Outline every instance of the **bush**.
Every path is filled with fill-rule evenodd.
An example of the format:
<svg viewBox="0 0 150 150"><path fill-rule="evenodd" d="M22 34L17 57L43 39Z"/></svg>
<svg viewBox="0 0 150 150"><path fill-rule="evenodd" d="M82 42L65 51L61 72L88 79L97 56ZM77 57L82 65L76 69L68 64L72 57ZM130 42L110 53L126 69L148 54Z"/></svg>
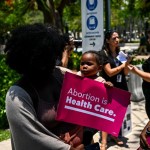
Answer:
<svg viewBox="0 0 150 150"><path fill-rule="evenodd" d="M69 69L79 71L80 69L80 61L82 53L82 52L73 51L71 54L68 64L68 67Z"/></svg>
<svg viewBox="0 0 150 150"><path fill-rule="evenodd" d="M144 58L138 59L134 58L130 63L133 65L139 65L144 63L145 59Z"/></svg>
<svg viewBox="0 0 150 150"><path fill-rule="evenodd" d="M10 135L10 130L0 130L0 142L6 140L10 138L11 134Z"/></svg>
<svg viewBox="0 0 150 150"><path fill-rule="evenodd" d="M0 65L1 63L0 68L0 129L7 129L9 127L8 124L7 118L6 115L5 103L5 99L6 93L10 86L16 82L17 79L18 81L19 75L20 74L18 74L14 71L9 68L5 63L5 55L1 54L0 55ZM70 57L70 61L69 62L68 67L73 70L79 70L80 64L81 52L73 52Z"/></svg>
<svg viewBox="0 0 150 150"><path fill-rule="evenodd" d="M5 99L6 93L8 89L19 77L19 75L9 68L5 63L5 55L2 55L1 53L0 58L0 129L7 129L8 127L8 123L6 115L5 104Z"/></svg>

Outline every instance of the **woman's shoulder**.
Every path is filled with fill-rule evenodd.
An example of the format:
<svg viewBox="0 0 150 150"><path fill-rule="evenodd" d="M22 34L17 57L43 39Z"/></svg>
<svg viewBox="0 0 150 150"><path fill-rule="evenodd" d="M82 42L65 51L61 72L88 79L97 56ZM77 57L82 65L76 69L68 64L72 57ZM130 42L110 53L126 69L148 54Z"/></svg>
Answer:
<svg viewBox="0 0 150 150"><path fill-rule="evenodd" d="M24 89L17 85L14 85L10 87L6 95L6 108L7 116L8 116L10 120L11 119L15 117L12 117L12 111L14 115L15 114L16 114L16 118L18 119L22 119L23 118L28 114L30 114L30 116L34 116L35 118L36 114L33 104L32 100L30 96Z"/></svg>
<svg viewBox="0 0 150 150"><path fill-rule="evenodd" d="M7 93L14 94L14 95L16 94L19 95L17 94L24 96L29 96L27 92L21 87L19 85L15 84L16 85L12 85L9 89Z"/></svg>
<svg viewBox="0 0 150 150"><path fill-rule="evenodd" d="M107 51L105 49L101 49L103 50L99 51L100 56L104 57L108 57L109 56Z"/></svg>
<svg viewBox="0 0 150 150"><path fill-rule="evenodd" d="M6 97L6 101L9 100L10 100L14 103L18 103L19 104L20 102L20 105L23 101L23 103L27 102L28 103L32 103L31 97L30 97L29 93L28 93L21 87L17 85L12 85L14 86L11 86L7 92Z"/></svg>
<svg viewBox="0 0 150 150"><path fill-rule="evenodd" d="M99 54L104 54L104 49L103 49L99 51Z"/></svg>

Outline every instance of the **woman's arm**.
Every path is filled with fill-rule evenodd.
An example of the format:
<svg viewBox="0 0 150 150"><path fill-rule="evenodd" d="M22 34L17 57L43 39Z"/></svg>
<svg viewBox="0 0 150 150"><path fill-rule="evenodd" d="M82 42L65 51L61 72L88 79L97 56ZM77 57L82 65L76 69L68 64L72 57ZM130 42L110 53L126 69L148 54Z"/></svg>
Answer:
<svg viewBox="0 0 150 150"><path fill-rule="evenodd" d="M82 144L76 147L77 148L71 147L70 150L85 150L84 147L84 145Z"/></svg>
<svg viewBox="0 0 150 150"><path fill-rule="evenodd" d="M62 58L61 63L62 61L62 67L67 67L70 55L69 54L68 50L66 49L65 49L62 54Z"/></svg>
<svg viewBox="0 0 150 150"><path fill-rule="evenodd" d="M138 75L145 80L145 81L150 82L150 73L145 72L139 69L135 66L131 65L128 65L129 70L133 73Z"/></svg>
<svg viewBox="0 0 150 150"><path fill-rule="evenodd" d="M129 70L128 66L132 59L131 57L128 57L127 61L124 63L114 68L111 68L110 63L107 63L104 67L104 69L108 76L111 77L117 74L123 70L124 68L124 73L126 76L129 72Z"/></svg>
<svg viewBox="0 0 150 150"><path fill-rule="evenodd" d="M146 134L147 128L150 128L150 120L144 128L140 135L140 143L141 147L144 147L145 149L145 147L149 149L150 149L150 146L147 141L146 138L147 135Z"/></svg>
<svg viewBox="0 0 150 150"><path fill-rule="evenodd" d="M122 71L122 69L126 68L125 67L125 63L121 64L121 65L114 68L111 68L110 63L106 63L108 64L104 65L104 69L108 76L111 77L117 74Z"/></svg>
<svg viewBox="0 0 150 150"><path fill-rule="evenodd" d="M125 63L124 74L127 75L128 75L129 71L128 65L129 65L133 58L134 57L130 57L130 55Z"/></svg>

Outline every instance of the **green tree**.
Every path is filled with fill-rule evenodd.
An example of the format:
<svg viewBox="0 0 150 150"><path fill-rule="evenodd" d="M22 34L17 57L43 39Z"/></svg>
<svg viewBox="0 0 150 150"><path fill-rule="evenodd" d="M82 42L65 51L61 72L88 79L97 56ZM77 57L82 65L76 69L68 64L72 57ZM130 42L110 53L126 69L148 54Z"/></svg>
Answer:
<svg viewBox="0 0 150 150"><path fill-rule="evenodd" d="M129 34L133 32L134 31L138 31L138 33L140 33L145 30L144 28L145 24L145 20L146 16L148 19L150 15L150 9L148 11L146 11L150 6L150 0L149 2L148 0L146 5L146 0L140 0L142 1L136 0L122 0L124 1L116 0L111 0L111 26L119 31L123 34L124 32L125 34L127 30L129 33ZM146 10L144 11L142 10Z"/></svg>
<svg viewBox="0 0 150 150"><path fill-rule="evenodd" d="M0 82L0 129L4 129L8 128L8 124L6 116L5 103L5 99L6 93L8 89L19 77L19 75L8 67L5 63L5 57L4 55L0 55L0 77L1 75Z"/></svg>
<svg viewBox="0 0 150 150"><path fill-rule="evenodd" d="M63 18L64 16L64 9L69 6L71 6L73 10L77 6L74 6L79 4L79 0L35 0L3 0L1 1L0 2L0 7L3 9L0 9L0 21L1 33L4 32L6 33L7 31L12 29L17 26L21 24L29 23L40 22L49 23L57 27L63 32L64 27L64 23L67 21L64 22Z"/></svg>

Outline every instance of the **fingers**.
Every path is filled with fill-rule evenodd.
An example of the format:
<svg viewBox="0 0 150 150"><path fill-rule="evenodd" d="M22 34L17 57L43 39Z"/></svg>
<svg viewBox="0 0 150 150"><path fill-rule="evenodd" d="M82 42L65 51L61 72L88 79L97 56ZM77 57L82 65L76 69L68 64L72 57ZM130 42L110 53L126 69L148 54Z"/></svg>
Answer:
<svg viewBox="0 0 150 150"><path fill-rule="evenodd" d="M142 133L140 136L140 146L143 148L150 148L150 147L147 142L146 138L146 134Z"/></svg>
<svg viewBox="0 0 150 150"><path fill-rule="evenodd" d="M84 150L84 146L85 145L81 144L75 148L71 146L70 150Z"/></svg>
<svg viewBox="0 0 150 150"><path fill-rule="evenodd" d="M129 70L132 70L134 66L133 65L129 65L127 66Z"/></svg>
<svg viewBox="0 0 150 150"><path fill-rule="evenodd" d="M85 145L81 144L75 148L77 149L75 150L84 150L84 146Z"/></svg>
<svg viewBox="0 0 150 150"><path fill-rule="evenodd" d="M132 61L133 57L132 56L128 56L127 58L127 62L130 63Z"/></svg>
<svg viewBox="0 0 150 150"><path fill-rule="evenodd" d="M110 82L108 81L103 84L107 87L113 87L114 85Z"/></svg>

